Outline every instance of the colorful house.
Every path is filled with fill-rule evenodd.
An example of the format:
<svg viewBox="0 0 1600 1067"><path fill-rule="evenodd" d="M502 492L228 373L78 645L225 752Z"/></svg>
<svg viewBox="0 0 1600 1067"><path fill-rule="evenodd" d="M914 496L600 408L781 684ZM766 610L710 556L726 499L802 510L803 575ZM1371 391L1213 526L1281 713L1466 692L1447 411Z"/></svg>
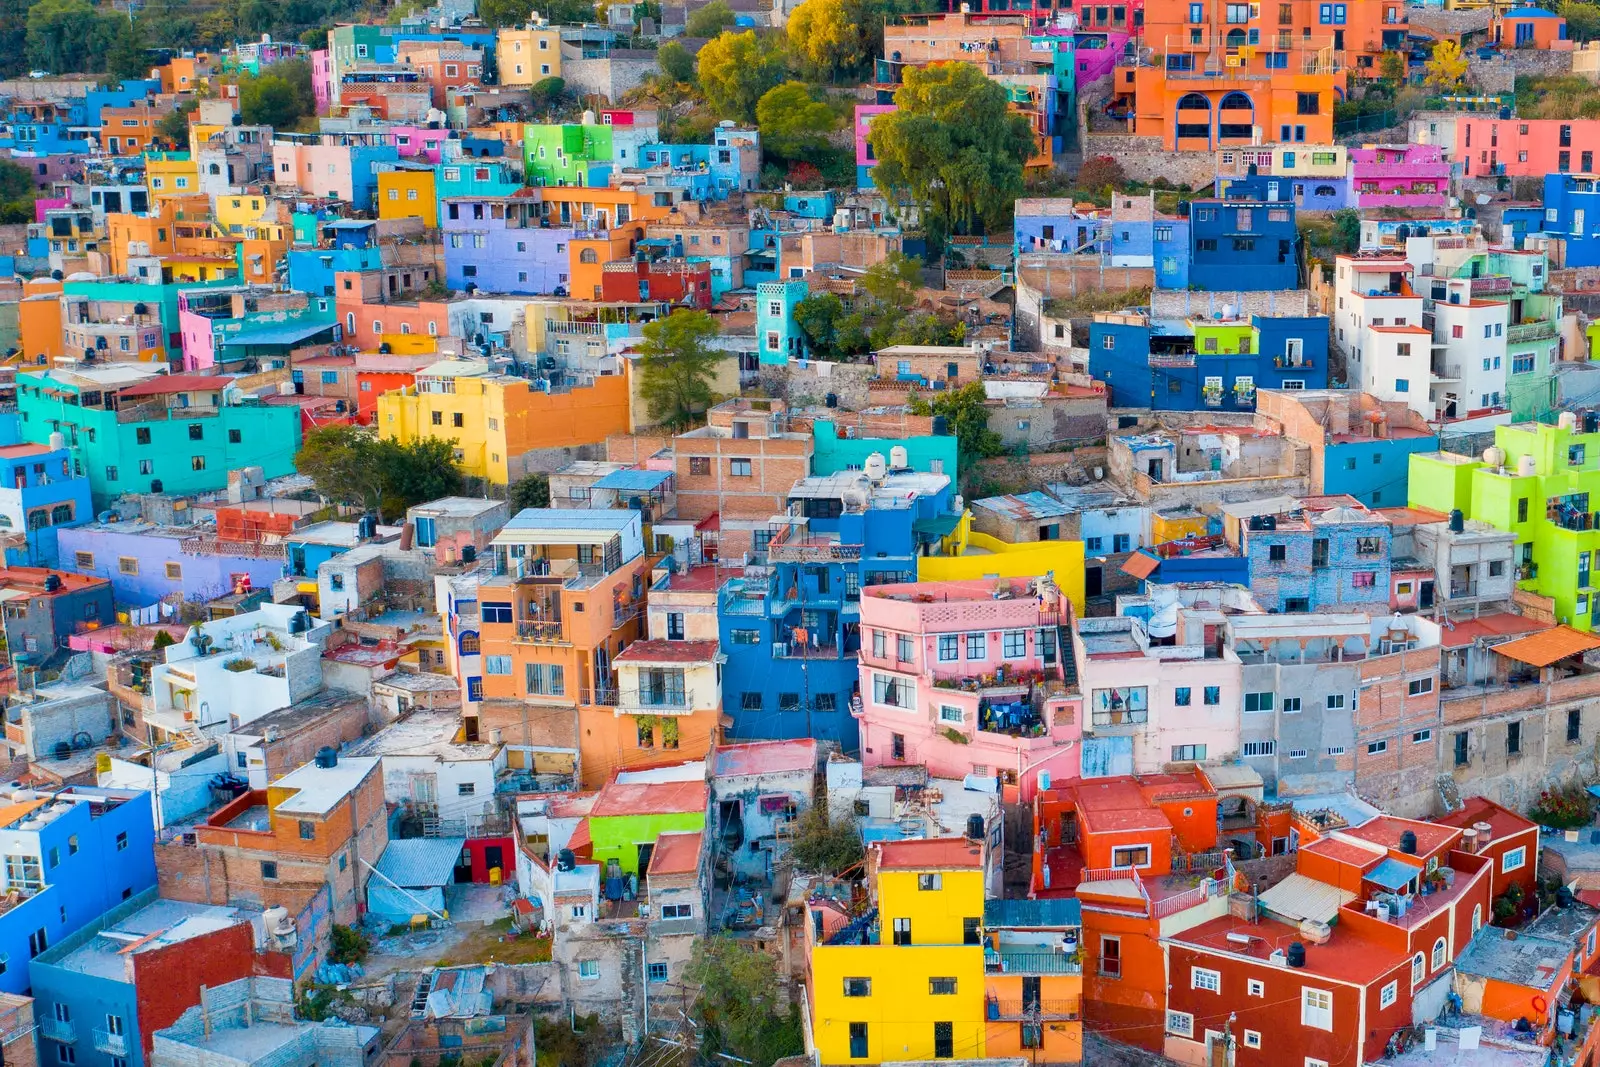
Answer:
<svg viewBox="0 0 1600 1067"><path fill-rule="evenodd" d="M397 168L380 171L377 177L377 195L378 219L385 220L408 218L419 218L429 230L438 227L438 204L435 186L435 172L433 168Z"/></svg>
<svg viewBox="0 0 1600 1067"><path fill-rule="evenodd" d="M496 67L501 84L508 86L531 86L545 78L562 76L560 31L541 20L521 28L507 27L499 30L495 43Z"/></svg>
<svg viewBox="0 0 1600 1067"><path fill-rule="evenodd" d="M1531 6L1525 6L1503 11L1495 9L1490 28L1490 37L1500 48L1530 49L1553 52L1574 50L1575 42L1569 38L1567 21L1555 12Z"/></svg>
<svg viewBox="0 0 1600 1067"><path fill-rule="evenodd" d="M1402 144L1369 146L1349 149L1350 169L1350 186L1355 206L1359 208L1444 208L1449 198L1452 165L1444 158L1443 149L1435 145Z"/></svg>
<svg viewBox="0 0 1600 1067"><path fill-rule="evenodd" d="M1153 319L1141 312L1096 315L1090 326L1089 374L1107 385L1113 407L1148 407L1158 410L1255 410L1259 389L1324 389L1328 380L1328 319L1322 316L1292 317L1253 316L1248 320L1220 321L1201 317L1173 322Z"/></svg>
<svg viewBox="0 0 1600 1067"><path fill-rule="evenodd" d="M1300 287L1297 250L1299 239L1293 202L1287 199L1287 188L1266 177L1238 179L1228 186L1223 200L1196 200L1191 203L1189 283L1192 287L1214 291L1288 290Z"/></svg>

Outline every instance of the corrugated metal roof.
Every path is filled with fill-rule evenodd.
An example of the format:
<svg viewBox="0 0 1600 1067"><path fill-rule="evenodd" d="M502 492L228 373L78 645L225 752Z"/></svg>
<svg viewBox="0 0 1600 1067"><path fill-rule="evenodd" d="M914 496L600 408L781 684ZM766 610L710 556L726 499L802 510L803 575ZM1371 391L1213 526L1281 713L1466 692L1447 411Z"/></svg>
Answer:
<svg viewBox="0 0 1600 1067"><path fill-rule="evenodd" d="M444 886L451 883L456 862L465 844L465 838L417 838L411 839L391 840L380 858L376 867L378 873L401 887L408 888Z"/></svg>
<svg viewBox="0 0 1600 1067"><path fill-rule="evenodd" d="M623 491L650 491L656 489L672 477L672 471L625 469L609 473L595 483L594 488L599 489Z"/></svg>
<svg viewBox="0 0 1600 1067"><path fill-rule="evenodd" d="M1073 898L1047 899L1032 900L1016 898L1012 899L993 899L985 902L984 923L986 927L1035 928L1052 928L1081 925L1081 907L1079 901Z"/></svg>
<svg viewBox="0 0 1600 1067"><path fill-rule="evenodd" d="M1390 890L1398 890L1405 887L1421 873L1422 868L1391 857L1385 859L1370 871L1363 875L1363 878Z"/></svg>
<svg viewBox="0 0 1600 1067"><path fill-rule="evenodd" d="M1259 900L1262 908L1290 920L1313 919L1326 923L1335 917L1341 905L1355 899L1356 894L1299 873L1292 873L1281 882L1260 894Z"/></svg>
<svg viewBox="0 0 1600 1067"><path fill-rule="evenodd" d="M1544 667L1570 656L1577 655L1600 647L1600 638L1574 630L1566 626L1559 626L1553 629L1493 646L1495 652L1506 657L1538 667Z"/></svg>

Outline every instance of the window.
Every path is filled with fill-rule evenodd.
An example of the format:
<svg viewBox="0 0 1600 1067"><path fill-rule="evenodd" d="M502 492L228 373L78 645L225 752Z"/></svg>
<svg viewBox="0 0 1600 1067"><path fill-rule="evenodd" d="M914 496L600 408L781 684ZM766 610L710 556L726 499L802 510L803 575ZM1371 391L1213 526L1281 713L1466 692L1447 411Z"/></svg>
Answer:
<svg viewBox="0 0 1600 1067"><path fill-rule="evenodd" d="M668 979L668 965L665 963L649 963L647 967L647 978L650 983L665 983Z"/></svg>
<svg viewBox="0 0 1600 1067"><path fill-rule="evenodd" d="M1391 981L1382 987L1380 994L1380 1008L1386 1008L1394 1004L1397 998L1397 981Z"/></svg>
<svg viewBox="0 0 1600 1067"><path fill-rule="evenodd" d="M914 686L908 682L890 675L874 673L873 703L883 706L910 709L913 705L914 695Z"/></svg>
<svg viewBox="0 0 1600 1067"><path fill-rule="evenodd" d="M1191 967L1191 988L1220 994L1220 972L1196 967Z"/></svg>
<svg viewBox="0 0 1600 1067"><path fill-rule="evenodd" d="M1326 710L1343 710L1346 705L1346 698L1344 694L1328 694L1325 699Z"/></svg>
<svg viewBox="0 0 1600 1067"><path fill-rule="evenodd" d="M139 561L134 557L119 557L118 564L119 573L126 575L137 576L139 573Z"/></svg>
<svg viewBox="0 0 1600 1067"><path fill-rule="evenodd" d="M1264 984L1262 980L1256 979L1247 979L1247 995L1254 997L1264 997Z"/></svg>
<svg viewBox="0 0 1600 1067"><path fill-rule="evenodd" d="M709 457L691 457L689 463L689 473L692 475L710 475L710 461Z"/></svg>
<svg viewBox="0 0 1600 1067"><path fill-rule="evenodd" d="M896 640L897 660L902 663L913 664L915 660L915 648L913 639L910 635L898 634Z"/></svg>
<svg viewBox="0 0 1600 1067"><path fill-rule="evenodd" d="M1388 740L1378 740L1380 741L1369 742L1366 747L1366 751L1368 755L1376 755L1385 753L1388 749Z"/></svg>
<svg viewBox="0 0 1600 1067"><path fill-rule="evenodd" d="M1261 1037L1260 1032L1248 1029L1244 1031L1244 1042L1246 1047L1257 1049L1261 1048Z"/></svg>
<svg viewBox="0 0 1600 1067"><path fill-rule="evenodd" d="M600 973L599 962L596 960L580 960L578 964L578 972L580 980L598 980Z"/></svg>
<svg viewBox="0 0 1600 1067"><path fill-rule="evenodd" d="M1302 1025L1328 1031L1332 1031L1332 995L1330 991L1306 987L1302 987Z"/></svg>
<svg viewBox="0 0 1600 1067"><path fill-rule="evenodd" d="M1206 745L1178 745L1171 748L1173 762L1196 762L1206 760Z"/></svg>
<svg viewBox="0 0 1600 1067"><path fill-rule="evenodd" d="M308 819L300 819L300 840L305 841L315 841L317 838L317 824Z"/></svg>
<svg viewBox="0 0 1600 1067"><path fill-rule="evenodd" d="M747 459L730 459L729 464L729 470L730 476L737 477L752 477L752 460Z"/></svg>
<svg viewBox="0 0 1600 1067"><path fill-rule="evenodd" d="M1141 867L1148 867L1150 863L1150 852L1149 847L1143 845L1114 848L1112 854L1112 867L1119 869Z"/></svg>
<svg viewBox="0 0 1600 1067"><path fill-rule="evenodd" d="M942 876L938 873L922 873L918 875L918 887L919 891L939 891L942 887Z"/></svg>
<svg viewBox="0 0 1600 1067"><path fill-rule="evenodd" d="M1286 545L1271 545L1269 548L1269 561L1274 562L1281 562L1286 561Z"/></svg>
<svg viewBox="0 0 1600 1067"><path fill-rule="evenodd" d="M1104 977L1120 978L1121 973L1120 937L1101 936L1100 942L1099 974Z"/></svg>
<svg viewBox="0 0 1600 1067"><path fill-rule="evenodd" d="M1242 756L1247 757L1253 757L1270 756L1275 754L1275 740L1244 742L1242 748Z"/></svg>
<svg viewBox="0 0 1600 1067"><path fill-rule="evenodd" d="M1297 115L1316 115L1320 113L1320 94L1314 92L1308 93L1303 92L1297 94Z"/></svg>
<svg viewBox="0 0 1600 1067"><path fill-rule="evenodd" d="M964 714L960 706L940 705L939 721L943 723L959 725L964 723Z"/></svg>
<svg viewBox="0 0 1600 1067"><path fill-rule="evenodd" d="M260 864L261 875L264 880L276 880L278 876L278 870L276 862L270 861L262 861Z"/></svg>
<svg viewBox="0 0 1600 1067"><path fill-rule="evenodd" d="M843 981L843 996L853 998L871 996L871 979L863 977L851 978L846 977Z"/></svg>
<svg viewBox="0 0 1600 1067"><path fill-rule="evenodd" d="M982 660L987 658L986 646L987 640L987 633L967 633L967 660Z"/></svg>
<svg viewBox="0 0 1600 1067"><path fill-rule="evenodd" d="M929 995L955 995L957 991L957 979L953 977L929 977Z"/></svg>
<svg viewBox="0 0 1600 1067"><path fill-rule="evenodd" d="M1428 694L1433 692L1434 686L1433 680L1430 676L1426 678L1411 680L1408 684L1408 696L1419 696Z"/></svg>
<svg viewBox="0 0 1600 1067"><path fill-rule="evenodd" d="M1203 701L1206 706L1216 706L1220 705L1220 687L1214 686L1206 686L1203 692Z"/></svg>
<svg viewBox="0 0 1600 1067"><path fill-rule="evenodd" d="M892 926L893 945L902 946L911 945L911 920L907 918L894 918Z"/></svg>
<svg viewBox="0 0 1600 1067"><path fill-rule="evenodd" d="M1005 631L1002 636L1003 640L1003 658L1008 659L1017 659L1026 657L1026 630Z"/></svg>
<svg viewBox="0 0 1600 1067"><path fill-rule="evenodd" d="M1520 846L1504 853L1501 859L1501 873L1509 873L1520 869L1525 865L1526 855L1526 846Z"/></svg>
<svg viewBox="0 0 1600 1067"><path fill-rule="evenodd" d="M1508 756L1520 755L1520 740L1521 726L1520 722L1512 722L1507 724L1506 739L1506 748Z"/></svg>
<svg viewBox="0 0 1600 1067"><path fill-rule="evenodd" d="M1301 697L1286 697L1281 700L1281 711L1285 714L1298 714L1301 710Z"/></svg>
<svg viewBox="0 0 1600 1067"><path fill-rule="evenodd" d="M1446 949L1443 937L1433 943L1433 969L1437 971L1439 968L1444 966L1444 960Z"/></svg>
<svg viewBox="0 0 1600 1067"><path fill-rule="evenodd" d="M1273 692L1253 692L1245 694L1244 712L1270 712L1274 710L1275 704Z"/></svg>
<svg viewBox="0 0 1600 1067"><path fill-rule="evenodd" d="M1326 750L1326 754L1331 757L1337 757L1345 755L1345 750L1344 746L1329 746Z"/></svg>
<svg viewBox="0 0 1600 1067"><path fill-rule="evenodd" d="M1569 744L1579 742L1581 738L1581 709L1571 709L1567 712L1566 733L1566 739Z"/></svg>
<svg viewBox="0 0 1600 1067"><path fill-rule="evenodd" d="M1194 1018L1192 1014L1172 1010L1168 1010L1166 1016L1166 1031L1173 1035L1189 1038L1193 1037Z"/></svg>

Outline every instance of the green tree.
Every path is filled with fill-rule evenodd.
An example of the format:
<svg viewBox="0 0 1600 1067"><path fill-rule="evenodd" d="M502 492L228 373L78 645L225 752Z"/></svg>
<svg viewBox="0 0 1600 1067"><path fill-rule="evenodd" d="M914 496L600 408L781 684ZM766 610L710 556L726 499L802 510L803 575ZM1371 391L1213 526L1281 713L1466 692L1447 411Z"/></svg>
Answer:
<svg viewBox="0 0 1600 1067"><path fill-rule="evenodd" d="M190 118L198 108L198 101L190 99L179 100L177 107L165 114L156 126L157 133L165 140L181 149L187 148L189 143Z"/></svg>
<svg viewBox="0 0 1600 1067"><path fill-rule="evenodd" d="M786 25L788 39L798 55L821 77L833 80L840 76L860 73L870 59L875 43L874 31L883 24L881 18L869 15L859 0L805 0L789 15Z"/></svg>
<svg viewBox="0 0 1600 1067"><path fill-rule="evenodd" d="M477 0L477 15L489 26L498 28L505 27L519 27L528 20L535 5L531 0Z"/></svg>
<svg viewBox="0 0 1600 1067"><path fill-rule="evenodd" d="M787 81L774 87L761 96L756 107L756 121L761 134L763 148L784 159L799 159L827 147L827 135L835 129L837 122L834 112L827 104L814 99L805 85L796 81Z"/></svg>
<svg viewBox="0 0 1600 1067"><path fill-rule="evenodd" d="M801 1053L803 1045L797 1010L781 1012L776 961L772 956L755 948L751 943L724 935L696 940L683 976L686 984L699 990L692 1009L703 1053L708 1059L724 1054L747 1061L755 1067L770 1067L777 1059Z"/></svg>
<svg viewBox="0 0 1600 1067"><path fill-rule="evenodd" d="M736 25L736 16L726 0L713 0L689 15L686 21L684 33L686 37L710 39L716 37L726 28Z"/></svg>
<svg viewBox="0 0 1600 1067"><path fill-rule="evenodd" d="M773 37L758 37L754 30L737 33L726 31L704 45L697 56L698 79L707 103L714 114L742 121L753 121L758 101L766 92L784 80L786 65L779 42Z"/></svg>
<svg viewBox="0 0 1600 1067"><path fill-rule="evenodd" d="M462 481L460 467L454 456L454 442L449 438L427 437L403 443L384 438L377 442L376 458L382 474L383 490L379 512L385 519L400 519L410 506L460 493Z"/></svg>
<svg viewBox="0 0 1600 1067"><path fill-rule="evenodd" d="M120 26L105 59L107 73L117 79L127 79L140 78L148 75L152 64L146 49L145 35L142 23L131 21Z"/></svg>
<svg viewBox="0 0 1600 1067"><path fill-rule="evenodd" d="M836 294L824 292L807 297L796 304L793 312L796 325L804 337L807 349L814 357L826 360L838 360L841 355L837 346L839 323L847 315L842 300Z"/></svg>
<svg viewBox="0 0 1600 1067"><path fill-rule="evenodd" d="M1379 60L1378 67L1380 75L1386 81L1397 84L1406 80L1407 74L1407 62L1405 54L1396 50L1390 50L1382 53Z"/></svg>
<svg viewBox="0 0 1600 1067"><path fill-rule="evenodd" d="M331 943L327 959L336 964L358 963L366 957L371 947L369 939L357 929L335 923L331 930Z"/></svg>
<svg viewBox="0 0 1600 1067"><path fill-rule="evenodd" d="M919 258L899 252L892 252L866 270L861 277L862 288L877 302L902 311L909 309L915 303L917 290L921 283L922 262Z"/></svg>
<svg viewBox="0 0 1600 1067"><path fill-rule="evenodd" d="M243 78L239 88L239 107L243 122L250 125L266 125L282 130L293 127L305 113L293 85L284 78L272 73Z"/></svg>
<svg viewBox="0 0 1600 1067"><path fill-rule="evenodd" d="M296 471L311 478L319 494L327 499L377 512L387 518L398 518L411 505L454 494L460 491L461 473L453 452L453 442L443 438L422 438L406 443L378 438L372 431L358 427L337 424L307 432L295 457Z"/></svg>
<svg viewBox="0 0 1600 1067"><path fill-rule="evenodd" d="M930 404L919 397L913 397L910 406L914 414L944 416L952 433L957 437L959 454L966 459L988 458L999 454L1003 449L1001 438L988 427L987 393L982 382L972 382L957 390L940 393Z"/></svg>
<svg viewBox="0 0 1600 1067"><path fill-rule="evenodd" d="M1026 118L1010 110L1004 89L969 63L953 62L926 68L906 68L903 85L895 92L896 110L874 118L868 137L879 162L874 172L875 185L913 196L937 231L962 232L1001 227L1009 216L1012 205L1023 189L1023 165L1036 148L1032 130Z"/></svg>
<svg viewBox="0 0 1600 1067"><path fill-rule="evenodd" d="M32 66L56 72L96 72L104 69L106 55L121 23L126 23L126 17L102 13L86 0L39 0L27 13L26 50L28 61Z"/></svg>
<svg viewBox="0 0 1600 1067"><path fill-rule="evenodd" d="M1583 43L1600 37L1600 8L1593 3L1567 0L1556 9L1558 14L1566 19L1570 38Z"/></svg>
<svg viewBox="0 0 1600 1067"><path fill-rule="evenodd" d="M527 475L511 486L508 496L508 503L513 513L529 508L544 508L550 505L549 475L542 472L536 472Z"/></svg>
<svg viewBox="0 0 1600 1067"><path fill-rule="evenodd" d="M1443 92L1458 90L1464 85L1468 69L1468 61L1461 49L1454 41L1446 39L1437 43L1425 65L1425 81L1428 86Z"/></svg>
<svg viewBox="0 0 1600 1067"><path fill-rule="evenodd" d="M710 348L707 342L718 334L719 326L709 313L702 311L679 310L665 318L646 324L639 345L640 394L646 402L650 416L669 428L681 429L691 424L713 401L712 385L723 354Z"/></svg>
<svg viewBox="0 0 1600 1067"><path fill-rule="evenodd" d="M552 107L559 103L565 91L565 82L563 78L552 76L541 79L530 87L530 97L532 105L536 109Z"/></svg>
<svg viewBox="0 0 1600 1067"><path fill-rule="evenodd" d="M663 73L676 83L692 83L695 76L695 59L682 44L676 41L668 41L657 50L657 63Z"/></svg>
<svg viewBox="0 0 1600 1067"><path fill-rule="evenodd" d="M790 848L790 855L799 871L838 876L860 861L863 855L863 846L859 831L851 819L832 820L825 804L816 804L805 812L798 821Z"/></svg>

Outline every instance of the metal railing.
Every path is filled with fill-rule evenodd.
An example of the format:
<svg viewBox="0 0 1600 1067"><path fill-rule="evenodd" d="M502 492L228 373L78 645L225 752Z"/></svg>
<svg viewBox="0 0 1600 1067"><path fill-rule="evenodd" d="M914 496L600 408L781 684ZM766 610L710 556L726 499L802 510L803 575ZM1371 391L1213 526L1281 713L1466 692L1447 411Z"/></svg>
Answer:
<svg viewBox="0 0 1600 1067"><path fill-rule="evenodd" d="M533 643L564 643L562 623L558 621L524 621L517 623L516 640L520 642Z"/></svg>
<svg viewBox="0 0 1600 1067"><path fill-rule="evenodd" d="M1507 330L1507 343L1514 343L1534 341L1546 339L1554 339L1558 333L1557 324L1546 320L1509 326Z"/></svg>
<svg viewBox="0 0 1600 1067"><path fill-rule="evenodd" d="M107 1030L98 1028L93 1031L93 1045L96 1050L115 1056L125 1057L128 1053L129 1042L125 1034L114 1034Z"/></svg>
<svg viewBox="0 0 1600 1067"><path fill-rule="evenodd" d="M49 1040L64 1044L74 1044L77 1040L76 1030L70 1022L48 1017L39 1022L40 1035Z"/></svg>
<svg viewBox="0 0 1600 1067"><path fill-rule="evenodd" d="M987 1016L989 1020L1020 1021L1075 1021L1081 1017L1081 1001L1074 998L1054 1000L1025 1001L1019 1000L1001 1000L990 998L987 1002Z"/></svg>

